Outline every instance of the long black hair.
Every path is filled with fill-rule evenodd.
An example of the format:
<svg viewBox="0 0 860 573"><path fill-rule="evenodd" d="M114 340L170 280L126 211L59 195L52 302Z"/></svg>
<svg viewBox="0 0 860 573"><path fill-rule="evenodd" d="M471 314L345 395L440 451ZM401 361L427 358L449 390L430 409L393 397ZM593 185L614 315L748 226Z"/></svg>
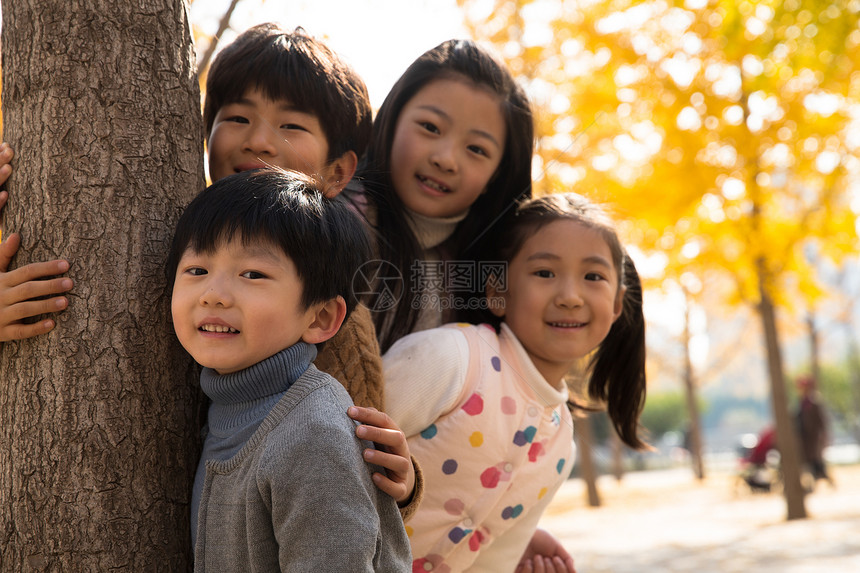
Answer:
<svg viewBox="0 0 860 573"><path fill-rule="evenodd" d="M389 92L374 121L370 143L358 173L371 208L375 213L379 258L395 265L403 277L408 277L414 263L423 259L423 253L407 220L408 215L392 184L390 158L398 120L404 107L420 90L433 81L447 79L461 80L490 91L498 97L506 128L505 146L499 167L488 184L485 192L472 204L466 217L457 226L452 235L441 247L448 259L460 261L480 261L488 244L492 243L500 229L496 221L520 199L531 197L531 164L534 147L534 128L531 108L527 97L504 64L482 47L470 40L449 40L426 52L411 64ZM374 319L381 348L383 352L398 339L413 330L421 312L407 295L408 279L398 294L399 303L388 312L375 314ZM470 297L483 296L478 288Z"/></svg>

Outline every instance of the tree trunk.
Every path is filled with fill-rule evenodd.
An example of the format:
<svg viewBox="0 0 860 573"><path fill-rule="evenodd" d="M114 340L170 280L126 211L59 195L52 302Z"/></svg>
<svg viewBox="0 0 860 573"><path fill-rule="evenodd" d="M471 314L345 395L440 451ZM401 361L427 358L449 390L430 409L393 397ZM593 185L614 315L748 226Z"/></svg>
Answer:
<svg viewBox="0 0 860 573"><path fill-rule="evenodd" d="M687 296L684 313L684 377L687 405L689 416L689 444L692 466L695 477L699 480L704 480L705 474L702 452L701 425L698 407L697 390L694 378L690 349L691 338L689 308L689 298Z"/></svg>
<svg viewBox="0 0 860 573"><path fill-rule="evenodd" d="M853 418L850 423L852 433L856 442L860 444L860 345L855 334L852 331L849 335L848 363L849 365L849 383L851 391L853 410Z"/></svg>
<svg viewBox="0 0 860 573"><path fill-rule="evenodd" d="M845 291L843 315L845 319L843 325L845 329L847 344L848 381L853 408L848 423L855 442L860 443L860 341L858 341L858 329L854 319L856 306L860 293ZM840 274L840 282L846 289L849 282L846 276L850 267L845 267Z"/></svg>
<svg viewBox="0 0 860 573"><path fill-rule="evenodd" d="M621 482L624 476L623 459L623 451L624 445L614 428L610 425L609 441L612 455L612 473L617 482Z"/></svg>
<svg viewBox="0 0 860 573"><path fill-rule="evenodd" d="M75 281L69 309L58 316L58 327L47 336L2 345L0 349L0 436L0 562L4 571L181 571L191 569L188 512L190 493L199 448L198 429L199 396L193 363L177 343L172 331L163 267L172 230L184 205L204 186L200 104L187 6L183 0L149 0L143 3L102 0L2 0L3 105L5 137L16 150L16 170L10 180L5 229L21 231L24 244L14 265L63 257L73 263L69 274Z"/></svg>
<svg viewBox="0 0 860 573"><path fill-rule="evenodd" d="M815 315L814 311L809 310L807 314L806 321L810 350L810 374L819 384L821 379L820 366L820 353L819 334L816 326Z"/></svg>
<svg viewBox="0 0 860 573"><path fill-rule="evenodd" d="M593 453L592 449L593 439L593 434L591 424L591 418L588 413L578 416L575 420L575 435L577 447L577 455L580 463L582 474L582 478L586 485L587 504L591 507L599 507L602 503L596 486L597 473L593 459Z"/></svg>
<svg viewBox="0 0 860 573"><path fill-rule="evenodd" d="M776 430L776 441L780 455L784 486L784 493L787 504L787 520L807 518L804 500L804 494L800 479L800 460L796 433L792 418L789 414L775 314L774 306L764 285L763 270L764 265L760 264L759 274L760 294L761 298L759 308L765 337L771 392L772 407Z"/></svg>

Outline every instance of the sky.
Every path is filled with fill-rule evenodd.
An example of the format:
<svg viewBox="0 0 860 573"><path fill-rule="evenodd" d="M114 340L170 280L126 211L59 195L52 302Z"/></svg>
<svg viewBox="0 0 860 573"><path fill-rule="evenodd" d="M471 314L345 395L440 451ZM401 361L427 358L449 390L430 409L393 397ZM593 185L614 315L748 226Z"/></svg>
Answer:
<svg viewBox="0 0 860 573"><path fill-rule="evenodd" d="M448 39L469 36L463 27L461 13L454 0L240 0L231 19L232 30L225 33L219 42L219 47L227 44L239 33L256 24L264 22L276 22L289 29L300 25L310 34L323 40L361 75L367 85L373 108L378 109L393 84L411 63L425 51ZM229 5L229 0L195 0L191 7L191 21L208 34L214 34L221 18ZM198 55L206 48L202 43L198 47Z"/></svg>

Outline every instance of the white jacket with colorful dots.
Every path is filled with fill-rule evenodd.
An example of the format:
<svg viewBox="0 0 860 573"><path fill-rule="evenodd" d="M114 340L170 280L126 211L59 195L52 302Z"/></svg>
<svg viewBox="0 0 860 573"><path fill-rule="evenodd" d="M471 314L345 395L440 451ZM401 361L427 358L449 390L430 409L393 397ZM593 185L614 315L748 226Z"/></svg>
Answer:
<svg viewBox="0 0 860 573"><path fill-rule="evenodd" d="M383 356L387 411L405 432L412 453L423 469L426 487L424 500L407 525L413 556L413 569L446 573L465 571L513 571L537 526L539 518L558 488L571 472L574 455L572 418L566 405L568 390L554 388L542 377L515 336L504 323L498 335L489 325L450 325L407 335Z"/></svg>

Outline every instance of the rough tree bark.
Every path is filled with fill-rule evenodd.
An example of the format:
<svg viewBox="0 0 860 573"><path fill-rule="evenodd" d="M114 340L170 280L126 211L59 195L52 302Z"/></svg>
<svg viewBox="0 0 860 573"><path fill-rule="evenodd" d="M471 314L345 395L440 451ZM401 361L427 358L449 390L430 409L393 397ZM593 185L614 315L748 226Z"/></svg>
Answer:
<svg viewBox="0 0 860 573"><path fill-rule="evenodd" d="M16 149L16 170L9 182L10 199L4 229L21 231L24 245L14 265L63 257L73 262L69 274L76 282L69 309L58 316L58 327L48 335L0 347L0 568L4 571L180 571L189 569L188 503L198 449L198 402L193 363L178 345L172 333L163 264L172 229L182 208L204 184L201 116L187 6L183 0L149 0L143 3L114 0L2 0L2 48L4 136Z"/></svg>

